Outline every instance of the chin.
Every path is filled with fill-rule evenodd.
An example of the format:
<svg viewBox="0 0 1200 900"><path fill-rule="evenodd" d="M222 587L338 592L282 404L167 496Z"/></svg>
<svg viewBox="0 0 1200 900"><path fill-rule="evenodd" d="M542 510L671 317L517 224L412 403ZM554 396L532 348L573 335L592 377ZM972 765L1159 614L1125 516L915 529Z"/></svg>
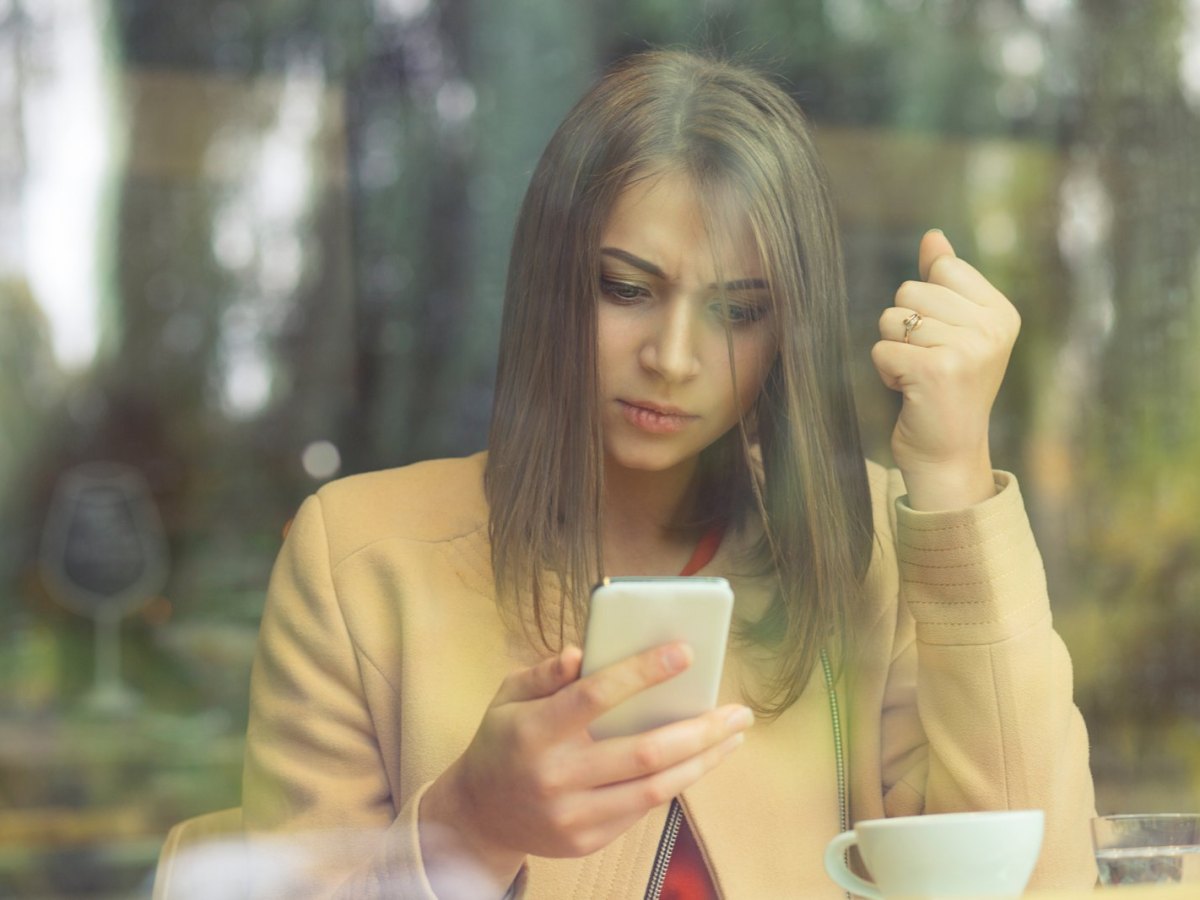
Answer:
<svg viewBox="0 0 1200 900"><path fill-rule="evenodd" d="M672 452L666 448L615 448L611 450L606 448L606 460L609 465L632 471L650 472L668 472L681 466L693 464L698 458L698 454L688 455Z"/></svg>

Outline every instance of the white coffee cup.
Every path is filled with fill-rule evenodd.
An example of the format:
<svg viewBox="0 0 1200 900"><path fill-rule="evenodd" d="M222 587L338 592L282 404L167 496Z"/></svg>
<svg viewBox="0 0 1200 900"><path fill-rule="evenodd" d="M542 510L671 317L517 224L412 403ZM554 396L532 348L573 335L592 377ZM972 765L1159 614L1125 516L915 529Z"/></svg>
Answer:
<svg viewBox="0 0 1200 900"><path fill-rule="evenodd" d="M1038 860L1044 829L1044 813L1040 810L950 813L860 821L854 829L838 835L828 844L823 862L828 873L839 886L870 900L895 900L899 898L939 898L943 897L1018 898L1024 889ZM847 867L845 855L850 846L858 845L859 853L875 882L865 881Z"/></svg>

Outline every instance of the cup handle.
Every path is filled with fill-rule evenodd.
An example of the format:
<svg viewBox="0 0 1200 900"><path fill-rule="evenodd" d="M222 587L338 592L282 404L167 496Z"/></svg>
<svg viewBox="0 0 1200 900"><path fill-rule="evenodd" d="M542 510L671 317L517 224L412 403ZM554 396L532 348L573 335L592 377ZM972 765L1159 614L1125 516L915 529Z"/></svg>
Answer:
<svg viewBox="0 0 1200 900"><path fill-rule="evenodd" d="M875 885L852 872L846 864L845 855L850 846L856 843L857 839L854 831L846 831L834 837L827 846L824 856L824 865L828 874L839 886L853 894L872 900L884 900L883 896Z"/></svg>

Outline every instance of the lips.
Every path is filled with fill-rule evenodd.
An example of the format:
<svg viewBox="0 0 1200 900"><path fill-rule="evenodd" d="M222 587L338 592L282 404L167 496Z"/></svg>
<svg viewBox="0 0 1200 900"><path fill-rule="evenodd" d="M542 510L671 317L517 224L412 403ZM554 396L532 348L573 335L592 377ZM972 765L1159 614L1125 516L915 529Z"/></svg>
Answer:
<svg viewBox="0 0 1200 900"><path fill-rule="evenodd" d="M624 418L635 427L646 432L657 434L671 434L680 431L700 418L676 407L640 400L633 401L617 400Z"/></svg>

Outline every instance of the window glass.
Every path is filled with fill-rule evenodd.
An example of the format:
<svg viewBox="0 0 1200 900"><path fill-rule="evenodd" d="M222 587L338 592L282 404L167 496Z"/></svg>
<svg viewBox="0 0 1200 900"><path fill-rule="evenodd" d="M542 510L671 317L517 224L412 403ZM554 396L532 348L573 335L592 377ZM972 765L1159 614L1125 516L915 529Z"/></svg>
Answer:
<svg viewBox="0 0 1200 900"><path fill-rule="evenodd" d="M870 456L885 462L897 403L869 366L879 313L904 279L916 277L917 238L936 225L1021 308L1024 329L993 421L993 459L1020 476L1048 571L1057 627L1072 653L1102 812L1196 809L1200 779L1200 362L1200 2L1120 3L1049 0L761 0L755 3L624 0L466 4L437 0L0 0L0 630L0 895L106 896L143 887L167 828L184 817L237 804L249 669L270 566L290 517L305 496L331 478L484 447L511 223L538 152L572 102L611 60L649 45L706 46L744 55L779 75L812 117L837 198L846 253L861 414Z"/></svg>

